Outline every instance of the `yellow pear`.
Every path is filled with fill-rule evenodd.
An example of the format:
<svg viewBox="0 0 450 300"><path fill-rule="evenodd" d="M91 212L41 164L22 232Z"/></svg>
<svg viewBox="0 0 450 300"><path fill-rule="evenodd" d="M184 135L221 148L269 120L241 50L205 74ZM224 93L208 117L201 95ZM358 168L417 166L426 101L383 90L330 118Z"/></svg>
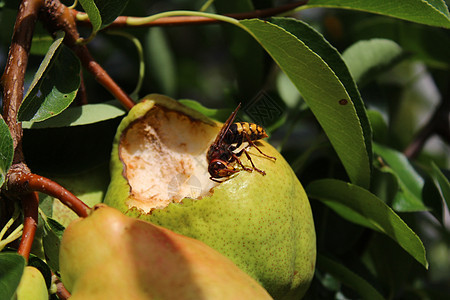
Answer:
<svg viewBox="0 0 450 300"><path fill-rule="evenodd" d="M72 294L71 300L131 299L136 300L149 299L271 299L268 293L253 279L242 271L230 260L200 241L177 234L169 230L144 221L126 216L117 210L100 203L94 208L89 216L74 221L65 229L60 250L60 273L65 286Z"/></svg>

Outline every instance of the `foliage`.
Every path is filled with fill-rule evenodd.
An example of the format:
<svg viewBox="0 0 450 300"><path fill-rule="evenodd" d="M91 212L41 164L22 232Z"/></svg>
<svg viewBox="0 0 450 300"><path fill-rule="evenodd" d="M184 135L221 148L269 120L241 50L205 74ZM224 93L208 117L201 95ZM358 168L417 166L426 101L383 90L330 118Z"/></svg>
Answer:
<svg viewBox="0 0 450 300"><path fill-rule="evenodd" d="M306 298L444 299L449 297L450 263L449 215L450 187L450 157L448 116L450 112L450 55L450 14L444 0L371 0L359 1L313 0L283 15L239 20L223 14L269 9L279 1L212 1L211 5L202 6L203 1L114 1L117 5L110 5L105 1L84 0L76 9L87 11L94 28L82 27L85 16L79 16L80 30L86 37L78 43L86 43L94 57L126 92L131 94L140 79L143 83L137 97L152 93L166 94L214 118L224 121L238 103L242 102L241 119L264 125L270 133L269 141L284 155L305 187L312 205L317 234L318 258L316 276ZM52 177L85 174L95 167L105 168L116 127L125 112L87 71L83 73L89 104L79 107L75 100L80 87L80 61L70 48L62 44L63 33L53 38L42 28L36 27L25 83L30 87L19 111L19 119L24 122L23 152L32 171ZM51 245L58 245L63 226L52 218L52 201L41 201L42 223L32 252L45 260L53 271L58 272L57 252ZM14 1L0 2L0 68L4 68L18 5ZM0 117L0 185L4 184L6 174L12 163L14 150L7 124ZM222 22L214 24L156 27L144 25L161 17L189 15L209 17ZM9 278L0 277L0 285L14 291L24 262L9 253L1 253L3 264L16 264ZM118 14L145 18L129 18L120 35L109 35ZM143 44L145 72L135 54L134 44L126 36L133 36ZM6 205L0 203L0 226L4 226L10 218ZM0 196L2 203L8 197Z"/></svg>

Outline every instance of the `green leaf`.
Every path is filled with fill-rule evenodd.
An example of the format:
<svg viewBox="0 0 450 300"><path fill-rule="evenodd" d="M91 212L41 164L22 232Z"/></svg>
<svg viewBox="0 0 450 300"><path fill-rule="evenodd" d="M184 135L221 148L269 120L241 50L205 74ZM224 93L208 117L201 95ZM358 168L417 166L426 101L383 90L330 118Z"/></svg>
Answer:
<svg viewBox="0 0 450 300"><path fill-rule="evenodd" d="M323 255L319 254L317 258L317 267L321 270L329 273L340 281L344 284L357 292L364 299L381 300L385 298L368 282L366 280L343 265Z"/></svg>
<svg viewBox="0 0 450 300"><path fill-rule="evenodd" d="M328 7L350 9L358 10L385 15L401 19L428 25L450 28L450 16L448 8L443 0L367 0L310 0L306 6L302 7L302 9L313 7Z"/></svg>
<svg viewBox="0 0 450 300"><path fill-rule="evenodd" d="M46 260L51 269L55 271L59 271L59 251L60 245L65 227L55 220L48 217L44 225L44 230L43 243Z"/></svg>
<svg viewBox="0 0 450 300"><path fill-rule="evenodd" d="M48 35L37 35L33 36L31 49L30 50L30 54L35 55L41 55L45 56L54 42L53 37L47 34Z"/></svg>
<svg viewBox="0 0 450 300"><path fill-rule="evenodd" d="M181 100L177 100L182 104L185 105L195 110L212 119L224 122L229 116L231 114L232 110L226 109L211 109L204 106L200 103L198 101L187 99L179 99Z"/></svg>
<svg viewBox="0 0 450 300"><path fill-rule="evenodd" d="M11 299L14 295L17 288L20 282L26 263L24 258L20 255L16 253L8 252L2 252L0 255L0 299Z"/></svg>
<svg viewBox="0 0 450 300"><path fill-rule="evenodd" d="M395 19L378 16L377 17L365 18L354 24L352 30L353 39L358 40L363 40L375 38L389 39L397 43L412 59L421 61L434 68L447 69L450 67L450 57L446 49L450 49L450 37L447 30L440 28L425 26L415 23L404 22Z"/></svg>
<svg viewBox="0 0 450 300"><path fill-rule="evenodd" d="M24 129L55 128L73 126L77 126L91 124L115 118L123 115L126 113L116 100L97 104L88 104L80 106L68 108L58 115L42 122L23 122L22 125Z"/></svg>
<svg viewBox="0 0 450 300"><path fill-rule="evenodd" d="M80 62L73 52L61 44L63 36L59 36L52 45L43 60L24 99L19 109L18 115L19 121L32 121L36 122L45 120L58 114L68 107L75 97L80 84Z"/></svg>
<svg viewBox="0 0 450 300"><path fill-rule="evenodd" d="M386 70L402 58L402 49L398 44L390 40L384 39L372 39L370 40L360 41L354 44L347 49L345 51L342 56L348 67L355 81L359 83L360 86L365 84L373 77L381 72Z"/></svg>
<svg viewBox="0 0 450 300"><path fill-rule="evenodd" d="M291 80L297 88L326 133L344 166L351 181L363 187L368 187L370 182L372 152L371 145L371 130L367 115L358 91L345 64L339 54L321 35L306 24L297 20L280 18L271 18L270 22L252 19L239 22L254 36Z"/></svg>
<svg viewBox="0 0 450 300"><path fill-rule="evenodd" d="M176 77L177 70L173 53L164 30L156 27L157 28L149 28L146 39L147 49L147 60L150 64L149 69L153 80L157 82L164 94L171 95L176 93L177 83Z"/></svg>
<svg viewBox="0 0 450 300"><path fill-rule="evenodd" d="M368 110L367 112L373 132L373 140L380 143L386 143L388 140L388 128L387 123L383 116L381 112L374 110Z"/></svg>
<svg viewBox="0 0 450 300"><path fill-rule="evenodd" d="M442 196L445 201L447 205L447 208L450 208L450 183L448 179L434 162L431 162L431 164L433 172L433 178L435 182L435 183L439 188L441 192Z"/></svg>
<svg viewBox="0 0 450 300"><path fill-rule="evenodd" d="M92 34L94 34L100 29L102 25L102 21L100 12L96 5L94 0L79 0L82 7L87 14L92 25Z"/></svg>
<svg viewBox="0 0 450 300"><path fill-rule="evenodd" d="M306 189L309 197L317 199L321 201L332 209L341 216L349 221L372 229L385 234L391 238L420 263L428 269L428 264L425 253L425 249L420 239L395 212L380 199L365 189L349 183L333 179L324 179L311 182Z"/></svg>
<svg viewBox="0 0 450 300"><path fill-rule="evenodd" d="M411 165L408 160L403 154L399 152L376 143L373 144L375 153L379 155L383 160L385 164L379 169L384 172L389 172L397 178L399 186L399 191L393 201L392 206L396 211L410 212L415 211L424 211L429 209L423 204L421 195L424 184L424 180L415 170Z"/></svg>
<svg viewBox="0 0 450 300"><path fill-rule="evenodd" d="M88 15L92 25L93 35L99 30L109 25L121 14L123 10L128 4L128 0L80 0L80 4L81 4L84 10Z"/></svg>
<svg viewBox="0 0 450 300"><path fill-rule="evenodd" d="M0 114L0 187L2 186L5 180L5 177L12 163L14 154L13 140L9 128Z"/></svg>

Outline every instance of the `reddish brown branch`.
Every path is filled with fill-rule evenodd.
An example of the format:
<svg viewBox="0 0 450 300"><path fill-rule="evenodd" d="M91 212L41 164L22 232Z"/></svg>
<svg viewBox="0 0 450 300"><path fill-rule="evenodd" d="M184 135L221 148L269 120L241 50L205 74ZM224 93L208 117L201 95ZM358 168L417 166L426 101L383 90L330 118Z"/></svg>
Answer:
<svg viewBox="0 0 450 300"><path fill-rule="evenodd" d="M94 60L86 46L82 45L77 45L77 41L80 37L73 17L69 8L64 5L58 0L46 0L42 16L43 21L49 31L53 33L59 30L63 30L66 33L64 43L74 51L81 61L84 68L93 74L97 82L98 82L103 86L115 97L120 101L125 108L129 109L134 106L134 102L118 85L100 65Z"/></svg>
<svg viewBox="0 0 450 300"><path fill-rule="evenodd" d="M134 101L130 98L128 94L123 91L117 84L109 75L93 58L86 46L76 46L74 48L75 52L81 61L83 66L94 76L95 80L108 90L114 97L118 99L125 108L129 110L135 105Z"/></svg>
<svg viewBox="0 0 450 300"><path fill-rule="evenodd" d="M13 32L12 39L5 70L3 74L0 82L3 92L3 117L10 130L14 143L14 158L13 163L20 163L24 161L22 149L22 129L21 124L17 122L17 113L23 97L24 87L24 80L32 38L39 10L43 4L43 0L24 0L20 5Z"/></svg>
<svg viewBox="0 0 450 300"><path fill-rule="evenodd" d="M183 25L206 24L220 23L221 21L214 19L204 17L190 16L176 16L172 17L164 17L154 21L144 24L138 25L135 27L167 26ZM277 7L260 10L257 10L249 12L239 13L225 14L225 16L231 17L239 20L243 19L258 18L264 18L280 14L289 11L306 4L309 0L304 0L287 4ZM132 26L127 23L128 16L119 16L115 21L108 26L108 28L114 28L127 27ZM77 20L77 24L88 26L90 25L90 21L87 19L83 20ZM75 19L77 15L85 15L85 13L74 10L71 11Z"/></svg>
<svg viewBox="0 0 450 300"><path fill-rule="evenodd" d="M37 227L38 221L38 212L39 198L37 192L32 192L22 196L22 202L24 217L23 230L22 237L19 246L17 253L21 255L27 260L28 260Z"/></svg>
<svg viewBox="0 0 450 300"><path fill-rule="evenodd" d="M63 284L56 275L53 275L55 279L54 282L57 288L56 295L57 295L59 299L64 300L69 299L71 295L64 286Z"/></svg>
<svg viewBox="0 0 450 300"><path fill-rule="evenodd" d="M51 180L42 176L30 173L15 172L8 175L8 189L18 193L41 192L56 198L60 200L63 204L67 206L80 217L87 217L91 208L62 186Z"/></svg>

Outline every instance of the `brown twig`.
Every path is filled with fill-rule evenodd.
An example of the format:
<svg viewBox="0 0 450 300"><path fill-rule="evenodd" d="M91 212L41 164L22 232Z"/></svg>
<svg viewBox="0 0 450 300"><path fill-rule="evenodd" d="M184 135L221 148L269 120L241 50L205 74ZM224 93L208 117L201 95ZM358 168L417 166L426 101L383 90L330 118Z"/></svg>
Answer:
<svg viewBox="0 0 450 300"><path fill-rule="evenodd" d="M17 123L17 113L23 97L25 72L28 62L28 58L33 34L40 7L44 4L42 0L24 0L20 5L13 31L12 40L8 56L5 70L0 81L3 92L3 117L10 130L13 139L14 151L14 155L13 164L21 164L24 160L22 149L22 135L23 135L21 123Z"/></svg>
<svg viewBox="0 0 450 300"><path fill-rule="evenodd" d="M204 17L190 16L175 16L173 17L164 17L148 23L136 25L138 27L165 26L186 25L219 23L219 20ZM226 16L231 17L239 20L243 19L258 18L264 18L280 14L289 11L306 4L309 0L304 0L302 1L298 1L277 7L241 13L224 14ZM131 17L126 16L120 16L106 28L117 28L135 26L135 25L131 25L126 21ZM77 20L77 24L85 26L91 25L90 21L85 18L85 13L72 9L72 13L75 18L78 16L84 16ZM136 19L136 17L132 17L132 18Z"/></svg>
<svg viewBox="0 0 450 300"><path fill-rule="evenodd" d="M42 176L30 173L18 172L14 172L9 175L7 183L8 187L8 190L13 191L18 194L33 192L37 191L49 195L58 199L73 211L80 217L87 217L91 208L66 189L57 183L49 179Z"/></svg>
<svg viewBox="0 0 450 300"><path fill-rule="evenodd" d="M69 299L71 295L64 286L63 284L57 276L53 274L52 276L54 277L54 282L57 288L56 294L60 300L64 300Z"/></svg>
<svg viewBox="0 0 450 300"><path fill-rule="evenodd" d="M86 46L76 46L74 48L75 52L81 61L83 66L94 76L95 80L108 90L115 98L119 100L124 107L129 110L135 105L135 102L131 99L129 95L122 90L117 84L109 75L94 59Z"/></svg>
<svg viewBox="0 0 450 300"><path fill-rule="evenodd" d="M82 63L83 67L93 74L97 82L98 82L103 86L115 97L120 101L125 108L129 109L134 106L134 102L118 85L109 75L93 58L85 45L78 45L77 42L80 38L74 19L69 8L64 5L58 0L45 0L45 4L42 10L42 19L48 30L52 33L62 29L65 33L64 43L74 51Z"/></svg>
<svg viewBox="0 0 450 300"><path fill-rule="evenodd" d="M23 231L21 240L18 249L17 253L21 255L27 260L28 260L37 227L38 221L38 213L39 197L36 192L32 192L26 194L22 196L22 203L24 216Z"/></svg>

